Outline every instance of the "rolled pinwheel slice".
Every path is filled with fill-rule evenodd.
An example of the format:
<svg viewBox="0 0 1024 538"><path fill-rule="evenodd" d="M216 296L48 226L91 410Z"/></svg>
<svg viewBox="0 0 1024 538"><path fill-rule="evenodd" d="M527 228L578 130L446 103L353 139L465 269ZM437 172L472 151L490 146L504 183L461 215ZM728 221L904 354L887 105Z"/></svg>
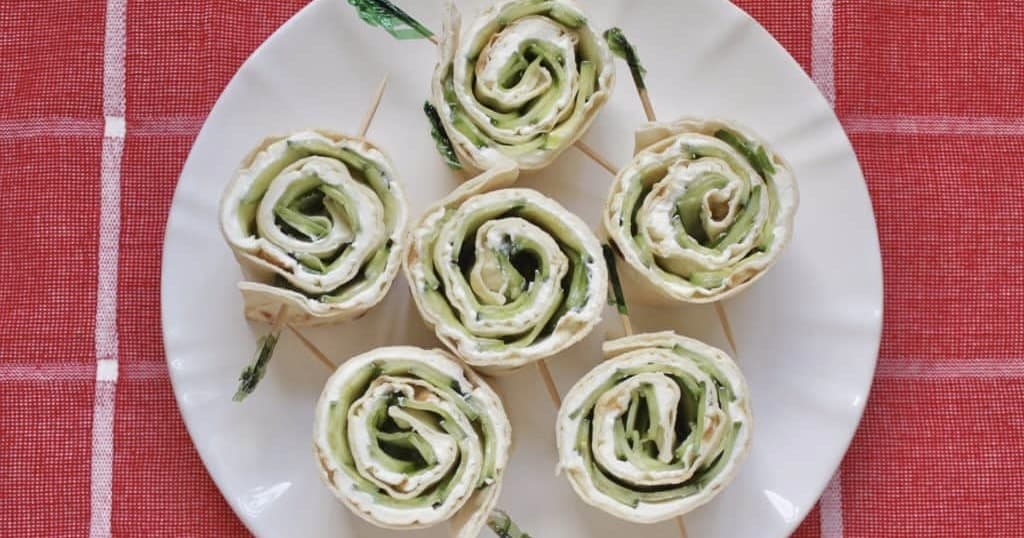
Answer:
<svg viewBox="0 0 1024 538"><path fill-rule="evenodd" d="M593 29L576 3L571 0L503 0L482 12L465 33L461 33L460 15L451 2L446 2L446 14L439 61L433 79L433 99L443 124L463 165L475 171L487 170L503 158L512 158L524 171L544 168L584 133L609 95L614 83L614 63L606 43Z"/></svg>
<svg viewBox="0 0 1024 538"><path fill-rule="evenodd" d="M586 224L555 201L531 189L505 188L516 180L518 173L514 165L507 161L461 186L427 212L413 231L404 266L417 307L427 323L433 327L439 339L470 366L490 374L508 373L526 364L556 354L584 338L599 321L607 293L607 275L600 244Z"/></svg>
<svg viewBox="0 0 1024 538"><path fill-rule="evenodd" d="M227 188L221 202L220 217L222 231L244 271L246 280L239 285L244 297L247 318L269 320L286 304L288 320L295 324L316 325L356 318L381 301L399 270L407 218L407 202L391 162L381 150L366 140L325 131L300 131L284 137L269 138L246 157Z"/></svg>
<svg viewBox="0 0 1024 538"><path fill-rule="evenodd" d="M560 469L565 472L574 490L585 502L619 518L639 523L656 523L686 513L710 501L733 479L749 448L752 425L746 383L735 363L721 350L671 332L639 334L604 343L605 360L577 382L567 394L558 416L557 435Z"/></svg>
<svg viewBox="0 0 1024 538"><path fill-rule="evenodd" d="M359 355L343 363L328 380L315 409L314 446L321 477L332 492L356 515L377 526L394 529L427 528L448 520L452 524L452 537L476 538L485 525L489 514L496 504L509 454L511 427L498 395L476 374L443 351L408 347L384 347Z"/></svg>
<svg viewBox="0 0 1024 538"><path fill-rule="evenodd" d="M794 217L798 204L798 191L790 166L758 137L742 127L724 121L687 119L672 123L651 123L636 133L636 153L631 163L620 171L611 188L604 215L605 230L625 261L624 280L637 292L633 298L647 302L658 299L702 303L718 301L749 286L773 265L792 235Z"/></svg>

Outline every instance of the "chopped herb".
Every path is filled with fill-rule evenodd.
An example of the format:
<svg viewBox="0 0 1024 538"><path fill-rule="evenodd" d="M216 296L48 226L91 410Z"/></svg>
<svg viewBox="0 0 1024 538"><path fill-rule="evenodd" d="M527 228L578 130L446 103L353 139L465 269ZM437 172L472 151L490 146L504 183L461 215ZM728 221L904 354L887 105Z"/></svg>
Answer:
<svg viewBox="0 0 1024 538"><path fill-rule="evenodd" d="M348 0L348 4L354 6L362 20L372 26L381 28L397 39L403 40L410 39L430 38L434 33L404 11L393 4L388 0Z"/></svg>
<svg viewBox="0 0 1024 538"><path fill-rule="evenodd" d="M435 142L436 148L448 166L453 169L461 169L462 166L454 149L452 143L443 126L437 110L430 102L424 102L424 111L431 125L431 135Z"/></svg>
<svg viewBox="0 0 1024 538"><path fill-rule="evenodd" d="M609 297L620 314L624 315L628 315L628 309L621 286L621 282L619 278L615 256L615 252L609 244L602 244L602 250L608 269L611 286L611 296Z"/></svg>

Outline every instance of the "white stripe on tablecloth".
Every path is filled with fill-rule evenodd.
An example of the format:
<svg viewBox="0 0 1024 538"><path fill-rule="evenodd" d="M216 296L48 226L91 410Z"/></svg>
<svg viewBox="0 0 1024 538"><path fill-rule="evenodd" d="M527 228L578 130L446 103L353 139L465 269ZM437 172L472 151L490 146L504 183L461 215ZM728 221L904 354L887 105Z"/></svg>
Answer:
<svg viewBox="0 0 1024 538"><path fill-rule="evenodd" d="M0 119L0 138L7 139L36 137L41 136L68 136L73 137L98 136L105 131L105 122L101 119L83 119L64 117L42 117L22 119ZM159 136L196 135L205 121L205 116L190 116L172 116L133 118L132 125L133 136ZM117 123L119 119L123 123L123 116L107 116Z"/></svg>
<svg viewBox="0 0 1024 538"><path fill-rule="evenodd" d="M145 361L136 363L118 364L111 360L105 358L97 365L73 362L65 364L55 363L43 363L39 364L0 362L0 382L80 382L98 380L128 379L145 381L165 378L169 375L167 365L161 361Z"/></svg>
<svg viewBox="0 0 1024 538"><path fill-rule="evenodd" d="M834 0L812 0L812 31L811 76L830 106L835 106L836 92L834 66L834 21L833 16ZM843 519L841 495L841 468L836 470L820 501L821 538L843 538Z"/></svg>
<svg viewBox="0 0 1024 538"><path fill-rule="evenodd" d="M1024 117L1010 118L975 116L878 115L874 116L843 116L842 122L846 132L858 134L886 134L967 135L988 136L993 135L1024 136ZM0 119L0 138L7 139L43 136L98 136L104 129L104 122L100 119L82 119L66 117ZM205 116L173 116L134 118L132 122L133 136L157 136L196 135L205 121Z"/></svg>
<svg viewBox="0 0 1024 538"><path fill-rule="evenodd" d="M116 375L111 379L100 379L97 374L93 419L92 442L91 497L90 538L105 538L111 536L112 485L114 448L113 437L115 401L116 397ZM109 370L116 373L117 363L109 359L101 359L100 364L107 360L113 363Z"/></svg>
<svg viewBox="0 0 1024 538"><path fill-rule="evenodd" d="M42 118L25 118L0 119L0 137L7 139L18 138L25 138L39 136L97 136L103 131L103 121L99 119L82 119L67 117L44 117Z"/></svg>
<svg viewBox="0 0 1024 538"><path fill-rule="evenodd" d="M977 135L983 136L996 135L1024 136L1024 118L1002 118L978 116L934 116L892 115L890 116L855 116L842 118L842 123L847 131L853 133L884 134L932 134Z"/></svg>
<svg viewBox="0 0 1024 538"><path fill-rule="evenodd" d="M930 361L918 359L881 359L874 375L879 379L953 380L959 379L1016 378L1024 379L1024 358L997 359L986 358L982 359L962 359L951 362ZM0 382L65 381L83 381L95 378L100 379L106 377L97 366L82 364L25 364L0 362ZM167 366L163 362L144 361L119 365L117 379L152 380L168 376ZM109 362L104 368L112 368L113 363Z"/></svg>
<svg viewBox="0 0 1024 538"><path fill-rule="evenodd" d="M875 374L878 379L934 379L938 380L968 378L972 379L985 378L1024 378L1024 358L1016 358L996 359L987 358L983 359L961 359L953 361L932 361L917 359L883 359L879 361Z"/></svg>
<svg viewBox="0 0 1024 538"><path fill-rule="evenodd" d="M95 326L96 376L91 459L91 501L90 538L105 538L111 536L112 487L114 448L114 419L118 366L117 291L120 230L120 200L121 166L125 135L125 66L126 0L108 0L105 21L103 88L104 131L101 160L101 204L100 208L97 297Z"/></svg>
<svg viewBox="0 0 1024 538"><path fill-rule="evenodd" d="M96 367L93 365L77 363L61 364L51 364L45 363L39 365L0 363L0 381L7 382L24 382L28 381L65 382L82 381L90 379L96 375Z"/></svg>
<svg viewBox="0 0 1024 538"><path fill-rule="evenodd" d="M99 229L98 276L95 335L97 359L109 359L117 361L118 356L117 311L117 291L120 221L120 174L125 132L124 118L108 117L105 125L101 159L101 188Z"/></svg>
<svg viewBox="0 0 1024 538"><path fill-rule="evenodd" d="M104 47L104 69L103 74L104 86L103 103L104 115L108 117L125 117L125 92L126 4L127 0L107 0Z"/></svg>
<svg viewBox="0 0 1024 538"><path fill-rule="evenodd" d="M830 105L834 106L836 97L836 90L834 72L834 43L833 20L833 0L812 0L812 40L811 63L811 76Z"/></svg>
<svg viewBox="0 0 1024 538"><path fill-rule="evenodd" d="M826 487L820 500L821 511L820 512L820 534L821 538L843 538L843 527L841 481L841 472L837 469L835 474Z"/></svg>

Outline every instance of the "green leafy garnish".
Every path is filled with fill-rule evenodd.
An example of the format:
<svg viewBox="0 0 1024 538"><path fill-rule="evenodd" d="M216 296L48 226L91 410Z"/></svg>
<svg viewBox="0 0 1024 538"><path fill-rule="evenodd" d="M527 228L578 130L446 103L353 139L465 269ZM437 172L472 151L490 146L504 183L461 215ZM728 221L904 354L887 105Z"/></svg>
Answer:
<svg viewBox="0 0 1024 538"><path fill-rule="evenodd" d="M279 333L272 332L261 337L258 342L257 352L252 362L245 367L239 378L239 386L233 398L233 401L240 402L253 392L260 381L265 375L269 361L273 355L278 339Z"/></svg>
<svg viewBox="0 0 1024 538"><path fill-rule="evenodd" d="M714 137L723 141L742 153L752 166L763 178L770 179L776 170L763 146L755 146L746 142L734 133L725 129L721 129L714 133Z"/></svg>
<svg viewBox="0 0 1024 538"><path fill-rule="evenodd" d="M443 126L437 109L429 102L424 102L424 111L431 125L431 135L435 142L438 151L448 166L453 169L461 169L462 166L454 149L452 143Z"/></svg>
<svg viewBox="0 0 1024 538"><path fill-rule="evenodd" d="M387 0L348 0L349 4L355 7L361 19L369 25L382 28L394 37L401 40L412 39L429 38L433 36L432 32L408 14Z"/></svg>
<svg viewBox="0 0 1024 538"><path fill-rule="evenodd" d="M626 38L623 32L620 28L614 27L605 31L603 35L609 46L612 53L626 61L630 69L634 83L638 90L642 90L646 89L644 78L646 70L641 64L635 48Z"/></svg>
<svg viewBox="0 0 1024 538"><path fill-rule="evenodd" d="M490 514L487 521L488 527L500 538L530 538L530 535L522 531L505 512L499 509L495 509Z"/></svg>
<svg viewBox="0 0 1024 538"><path fill-rule="evenodd" d="M611 286L611 295L609 298L616 308L619 313L623 315L628 315L628 309L622 289L619 277L615 258L615 254L611 246L607 244L602 244L602 250L606 264L608 269Z"/></svg>

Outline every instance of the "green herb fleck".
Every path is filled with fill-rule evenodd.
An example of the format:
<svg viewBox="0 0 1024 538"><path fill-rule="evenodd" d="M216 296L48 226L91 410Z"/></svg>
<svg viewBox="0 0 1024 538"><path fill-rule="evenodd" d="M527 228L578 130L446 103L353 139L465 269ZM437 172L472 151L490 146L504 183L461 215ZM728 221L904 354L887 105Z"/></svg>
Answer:
<svg viewBox="0 0 1024 538"><path fill-rule="evenodd" d="M462 166L454 149L452 143L443 126L437 109L429 102L424 102L424 111L431 125L431 135L435 142L436 148L448 166L453 169L461 169Z"/></svg>
<svg viewBox="0 0 1024 538"><path fill-rule="evenodd" d="M611 290L610 302L614 305L619 313L623 315L628 315L628 309L622 289L618 273L615 257L615 253L611 246L607 244L602 244L602 250L606 264L608 268Z"/></svg>
<svg viewBox="0 0 1024 538"><path fill-rule="evenodd" d="M401 40L410 39L430 38L433 34L432 32L408 14L387 0L348 0L348 4L354 6L362 20L372 26L382 28L394 37Z"/></svg>

